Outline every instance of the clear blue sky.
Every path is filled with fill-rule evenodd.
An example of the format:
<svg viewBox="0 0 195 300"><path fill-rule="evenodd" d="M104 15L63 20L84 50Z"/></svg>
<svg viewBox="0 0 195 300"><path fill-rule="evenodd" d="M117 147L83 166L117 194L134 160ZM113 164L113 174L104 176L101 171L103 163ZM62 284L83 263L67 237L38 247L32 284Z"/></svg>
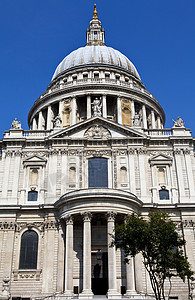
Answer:
<svg viewBox="0 0 195 300"><path fill-rule="evenodd" d="M1 137L4 130L10 129L12 120L16 117L20 120L24 129L28 129L27 118L28 112L36 99L44 92L51 79L55 69L62 59L72 51L84 45L86 41L86 32L89 22L92 18L93 4L97 3L98 16L106 32L106 44L122 52L134 63L146 87L157 99L165 111L166 117L166 127L172 127L173 121L179 116L184 119L186 127L191 129L195 136L195 73L195 0L120 0L99 0L95 1L87 0L0 0L0 96L1 100L0 121Z"/></svg>

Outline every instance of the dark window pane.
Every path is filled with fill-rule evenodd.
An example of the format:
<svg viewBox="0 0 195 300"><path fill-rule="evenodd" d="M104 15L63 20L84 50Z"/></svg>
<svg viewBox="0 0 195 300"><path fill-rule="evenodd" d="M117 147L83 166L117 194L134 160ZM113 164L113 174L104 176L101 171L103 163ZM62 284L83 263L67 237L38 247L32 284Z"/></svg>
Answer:
<svg viewBox="0 0 195 300"><path fill-rule="evenodd" d="M160 200L169 200L169 191L167 190L160 190L159 192L159 196Z"/></svg>
<svg viewBox="0 0 195 300"><path fill-rule="evenodd" d="M92 158L88 159L88 179L89 187L103 187L107 188L108 186L108 172L107 159L105 158Z"/></svg>
<svg viewBox="0 0 195 300"><path fill-rule="evenodd" d="M38 192L36 191L29 191L28 194L28 201L37 201L38 196Z"/></svg>
<svg viewBox="0 0 195 300"><path fill-rule="evenodd" d="M38 236L36 232L32 230L27 230L29 231L24 232L21 239L20 258L19 269L36 269L37 267L37 259L38 241Z"/></svg>

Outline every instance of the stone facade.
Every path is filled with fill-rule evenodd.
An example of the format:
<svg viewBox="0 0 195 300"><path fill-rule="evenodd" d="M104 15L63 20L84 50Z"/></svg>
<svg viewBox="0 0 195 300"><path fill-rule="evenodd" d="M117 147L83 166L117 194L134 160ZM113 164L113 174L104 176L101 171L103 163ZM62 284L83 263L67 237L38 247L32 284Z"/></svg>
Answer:
<svg viewBox="0 0 195 300"><path fill-rule="evenodd" d="M185 250L194 271L195 269L195 171L194 140L189 129L185 128L183 121L179 117L171 129L164 129L165 114L157 100L146 89L132 63L117 51L104 45L104 34L95 9L87 36L87 49L82 50L83 60L79 61L81 53L79 49L70 66L66 67L66 59L57 68L52 81L45 92L35 102L28 116L30 130L23 130L19 121L14 120L10 130L6 131L1 142L0 175L0 283L7 275L10 279L10 292L12 297L33 298L49 297L67 299L76 295L80 298L91 299L94 294L106 294L109 299L119 299L123 293L130 299L152 297L152 291L148 275L144 268L141 255L137 255L129 264L125 265L122 251L110 247L110 238L115 222L124 222L125 217L132 212L140 212L144 216L159 207L167 211L178 225L178 230L187 240ZM37 247L36 268L21 267L22 238L26 232L34 233L37 238ZM171 299L185 300L192 291L190 282L183 282L176 278L172 283ZM89 56L94 46L104 56ZM98 170L97 163L104 166L102 175ZM112 57L109 62L106 52Z"/></svg>

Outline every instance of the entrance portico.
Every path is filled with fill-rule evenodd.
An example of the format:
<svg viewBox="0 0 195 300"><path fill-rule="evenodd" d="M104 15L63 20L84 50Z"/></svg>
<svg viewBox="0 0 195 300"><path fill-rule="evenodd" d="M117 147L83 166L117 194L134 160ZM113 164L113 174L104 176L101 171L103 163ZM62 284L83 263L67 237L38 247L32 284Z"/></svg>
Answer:
<svg viewBox="0 0 195 300"><path fill-rule="evenodd" d="M121 290L127 290L127 296L136 294L135 289L136 285L134 273L134 265L132 261L130 265L125 266L121 251L116 251L115 247L110 247L112 239L111 235L113 232L115 222L123 222L125 215L130 212L133 203L136 197L132 194L128 192L120 191L120 199L116 194L116 190L107 189L107 199L105 199L105 189L91 189L91 193L86 195L84 190L80 190L80 199L75 199L74 192L71 192L61 198L57 204L62 213L61 219L65 220L66 227L65 244L65 276L64 295L68 298L72 298L76 290L80 299L92 299L94 295L101 294L106 295L108 299L121 299ZM68 214L63 214L63 206L65 205ZM116 207L115 211L109 209L111 205ZM104 190L104 199L99 195ZM85 202L81 199L85 195ZM120 205L120 209L117 209L117 205ZM78 198L79 192L75 193ZM128 274L128 280L125 278ZM115 195L113 199L113 192Z"/></svg>

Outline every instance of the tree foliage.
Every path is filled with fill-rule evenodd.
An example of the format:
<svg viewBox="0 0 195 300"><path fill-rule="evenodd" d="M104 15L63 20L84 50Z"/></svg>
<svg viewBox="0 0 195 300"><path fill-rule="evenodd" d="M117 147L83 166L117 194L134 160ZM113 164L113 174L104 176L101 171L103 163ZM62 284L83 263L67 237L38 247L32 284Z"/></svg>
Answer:
<svg viewBox="0 0 195 300"><path fill-rule="evenodd" d="M115 226L115 233L113 236L113 245L124 250L127 263L129 256L134 256L139 253L143 254L143 259L146 270L148 271L153 291L157 300L165 299L164 289L165 279L170 279L174 276L179 276L184 282L186 277L189 278L193 275L188 260L184 255L183 248L185 244L185 240L179 236L178 232L177 232L175 223L170 219L167 213L159 211L150 213L147 220L140 216L134 213L128 217L124 224Z"/></svg>

